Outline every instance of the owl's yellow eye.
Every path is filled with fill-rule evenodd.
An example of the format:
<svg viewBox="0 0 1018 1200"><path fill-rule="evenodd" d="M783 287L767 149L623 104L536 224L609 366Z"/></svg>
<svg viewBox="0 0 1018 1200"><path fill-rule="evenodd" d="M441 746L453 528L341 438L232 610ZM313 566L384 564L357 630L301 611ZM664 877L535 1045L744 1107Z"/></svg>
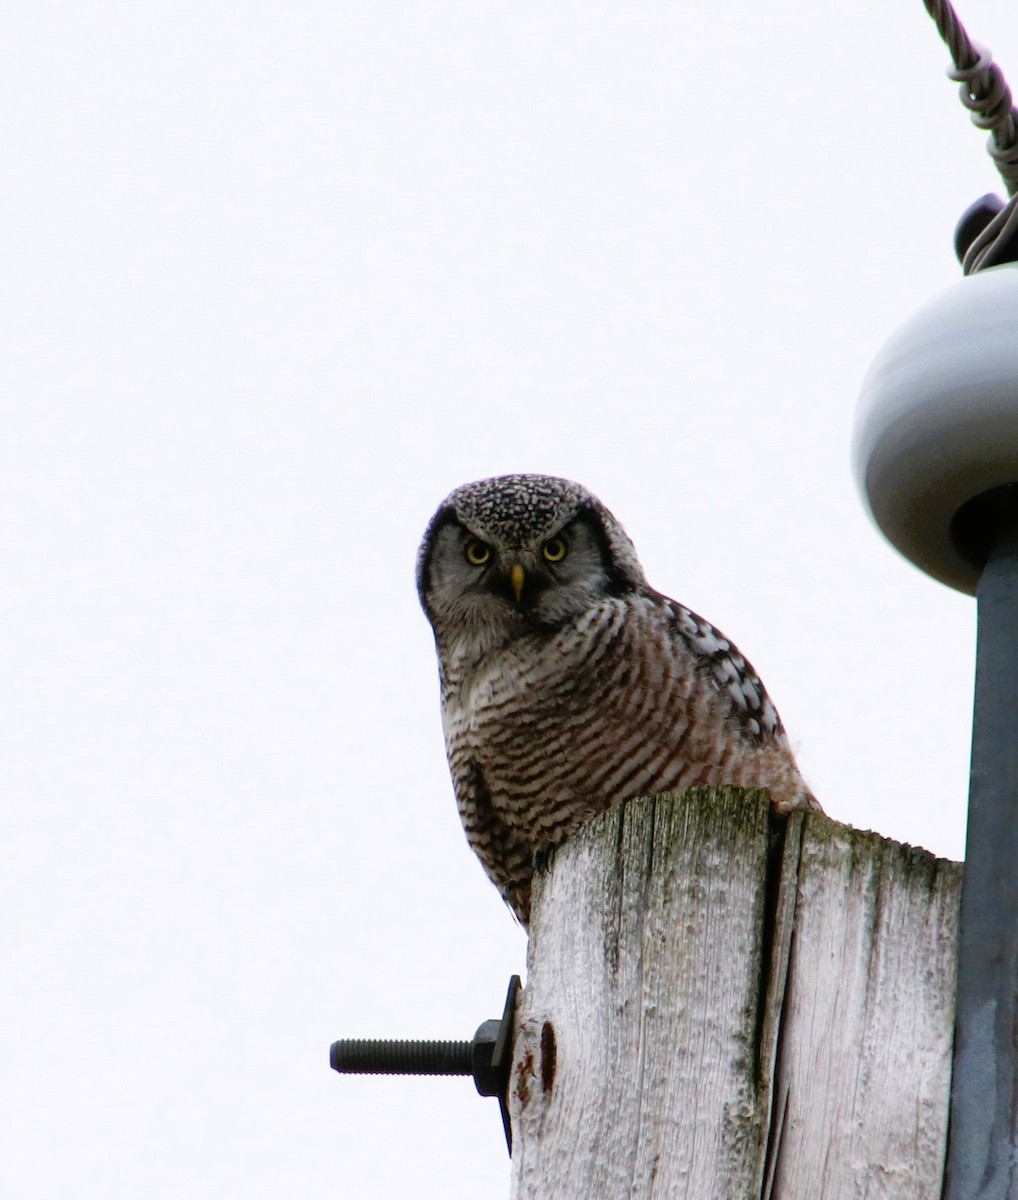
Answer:
<svg viewBox="0 0 1018 1200"><path fill-rule="evenodd" d="M483 542L474 540L467 543L465 550L465 556L468 562L474 566L481 566L485 564L489 561L491 555L491 551L489 546Z"/></svg>
<svg viewBox="0 0 1018 1200"><path fill-rule="evenodd" d="M567 549L565 542L560 538L552 538L547 541L542 548L542 552L545 560L551 563L557 563L562 561L566 557Z"/></svg>

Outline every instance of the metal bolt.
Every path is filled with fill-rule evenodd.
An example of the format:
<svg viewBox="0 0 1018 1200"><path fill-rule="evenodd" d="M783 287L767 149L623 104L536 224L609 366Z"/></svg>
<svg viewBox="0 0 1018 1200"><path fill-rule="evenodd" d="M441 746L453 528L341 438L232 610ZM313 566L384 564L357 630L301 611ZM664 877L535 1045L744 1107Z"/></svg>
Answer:
<svg viewBox="0 0 1018 1200"><path fill-rule="evenodd" d="M511 979L501 1020L487 1020L480 1025L471 1041L433 1041L362 1039L345 1039L334 1042L330 1048L330 1067L342 1074L471 1075L481 1096L496 1096L499 1100L507 1146L511 1154L511 1133L506 1100L512 1055L513 1019L521 978L515 974Z"/></svg>
<svg viewBox="0 0 1018 1200"><path fill-rule="evenodd" d="M358 1074L468 1075L473 1073L472 1042L344 1039L334 1042L330 1049L330 1065L336 1072Z"/></svg>

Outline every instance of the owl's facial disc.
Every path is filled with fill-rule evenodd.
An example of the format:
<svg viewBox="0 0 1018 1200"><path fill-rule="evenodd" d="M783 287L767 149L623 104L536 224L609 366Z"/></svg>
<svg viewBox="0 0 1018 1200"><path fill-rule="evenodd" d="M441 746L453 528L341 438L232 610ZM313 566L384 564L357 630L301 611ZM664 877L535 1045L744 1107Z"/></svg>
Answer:
<svg viewBox="0 0 1018 1200"><path fill-rule="evenodd" d="M464 593L490 597L516 614L535 614L545 593L560 583L562 561L567 557L568 543L564 535L534 544L520 544L492 533L458 525L463 558L467 568Z"/></svg>
<svg viewBox="0 0 1018 1200"><path fill-rule="evenodd" d="M491 541L483 544L491 551L482 560L480 555L470 553L471 543L467 543L466 562L474 564L475 583L471 589L488 596L516 620L520 617L543 624L562 620L572 613L582 611L607 584L600 549L591 539L583 520L572 522L542 538L524 542L491 534Z"/></svg>

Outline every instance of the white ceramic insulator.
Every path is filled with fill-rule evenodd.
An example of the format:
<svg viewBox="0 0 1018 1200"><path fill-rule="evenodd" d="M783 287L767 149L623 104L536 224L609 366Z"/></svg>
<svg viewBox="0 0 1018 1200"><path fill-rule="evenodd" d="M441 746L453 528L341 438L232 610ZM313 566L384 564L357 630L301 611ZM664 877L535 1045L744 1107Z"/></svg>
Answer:
<svg viewBox="0 0 1018 1200"><path fill-rule="evenodd" d="M863 383L857 409L853 439L853 464L856 477L876 524L895 547L921 570L952 587L974 595L982 568L956 546L951 533L952 518L966 501L999 485L1018 482L1018 264L1010 263L966 276L910 317L881 348Z"/></svg>

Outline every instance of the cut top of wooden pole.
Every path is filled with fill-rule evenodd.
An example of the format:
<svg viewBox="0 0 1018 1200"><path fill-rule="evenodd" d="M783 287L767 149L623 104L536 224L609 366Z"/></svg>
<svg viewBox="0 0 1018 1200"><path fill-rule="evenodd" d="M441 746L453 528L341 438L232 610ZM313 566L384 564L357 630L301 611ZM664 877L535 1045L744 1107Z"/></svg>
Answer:
<svg viewBox="0 0 1018 1200"><path fill-rule="evenodd" d="M647 1197L731 1200L735 1197L842 1200L868 1195L890 1200L940 1195L946 1141L960 867L915 849L837 824L820 814L798 812L776 826L765 792L718 788L646 798L605 813L558 850L536 881L526 986L519 1006L509 1098L513 1135L513 1198Z"/></svg>

